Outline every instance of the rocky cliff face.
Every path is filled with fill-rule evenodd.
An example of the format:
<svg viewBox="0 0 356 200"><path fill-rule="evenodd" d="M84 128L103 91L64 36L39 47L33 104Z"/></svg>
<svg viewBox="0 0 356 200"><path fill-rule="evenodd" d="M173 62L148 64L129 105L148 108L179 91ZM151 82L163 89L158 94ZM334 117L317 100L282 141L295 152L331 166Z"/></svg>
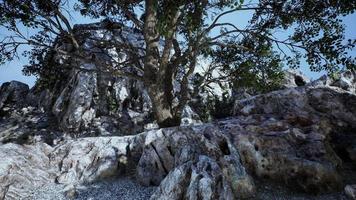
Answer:
<svg viewBox="0 0 356 200"><path fill-rule="evenodd" d="M56 98L50 110L39 110L35 107L22 106L33 102L33 92L29 92L28 88L18 83L7 83L2 86L0 95L2 103L0 125L0 157L5 158L0 164L0 199L15 199L28 198L45 186L62 187L61 193L80 199L80 191L83 186L105 179L128 176L145 186L156 186L155 191L150 195L150 199L241 199L246 198L261 199L261 182L272 184L280 184L307 194L332 192L339 191L348 184L345 189L346 193L336 194L335 198L345 198L346 194L354 199L356 174L356 113L355 72L346 72L335 78L324 77L319 80L300 86L236 100L233 108L234 116L209 123L145 131L139 134L127 136L85 137L90 129L100 130L102 135L120 135L125 123L118 123L116 129L110 127L122 119L126 112L130 117L126 120L134 125L138 124L133 116L142 116L149 107L149 101L138 101L132 88L144 90L139 83L129 79L117 78L112 82L98 81L99 74L91 72L77 72ZM106 110L97 103L104 98L95 94L100 91L111 91L117 101L117 108L114 114L110 114L111 110ZM83 138L70 138L71 134L65 129L58 129L57 121L63 126L75 128L77 124L88 127L80 134ZM100 90L99 86L116 88L108 90ZM141 129L129 129L133 134ZM315 195L308 198L315 199Z"/></svg>
<svg viewBox="0 0 356 200"><path fill-rule="evenodd" d="M135 45L142 45L142 37L131 29L118 27L108 30L105 23L97 23L99 24L79 25L75 27L76 33L86 53L86 59L75 59L69 56L57 53L51 57L52 62L56 63L64 70L58 80L52 80L45 90L38 89L46 77L41 78L29 96L30 100L40 96L40 101L35 101L36 106L44 107L47 111L52 113L58 121L59 125L63 130L72 131L87 130L86 135L109 135L113 133L117 135L123 135L132 134L143 131L143 125L153 120L149 116L149 112L151 105L148 95L141 82L126 77L122 77L112 74L105 65L112 65L113 60L118 61L129 55L122 54L118 54L119 49L105 48L99 47L98 40L103 42L116 41L135 41ZM63 42L58 48L66 50L69 50L73 47Z"/></svg>

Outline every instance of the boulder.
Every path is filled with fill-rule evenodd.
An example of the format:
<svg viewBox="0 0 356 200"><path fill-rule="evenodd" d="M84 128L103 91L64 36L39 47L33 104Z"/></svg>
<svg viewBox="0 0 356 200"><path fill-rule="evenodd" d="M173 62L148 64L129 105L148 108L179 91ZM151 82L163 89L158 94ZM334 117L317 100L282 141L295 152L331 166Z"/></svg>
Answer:
<svg viewBox="0 0 356 200"><path fill-rule="evenodd" d="M8 144L0 145L0 157L2 158L0 164L0 199L9 200L13 200L22 199L28 196L30 191L35 187L40 187L50 182L53 182L57 174L56 170L51 167L50 161L48 156L53 149L49 146L45 144L38 144L34 146L28 145L19 145L10 143Z"/></svg>
<svg viewBox="0 0 356 200"><path fill-rule="evenodd" d="M322 85L320 81L294 88L290 88L235 101L234 113L240 121L234 123L243 123L242 128L233 131L245 133L236 135L235 143L247 168L253 173L260 177L265 177L278 180L305 190L322 191L336 189L342 187L340 174L336 171L351 160L355 160L353 155L356 138L356 95L350 90L351 86L346 88L330 82L324 82ZM328 77L324 80L331 81Z"/></svg>
<svg viewBox="0 0 356 200"><path fill-rule="evenodd" d="M334 87L322 86L320 87L301 87L275 91L270 93L255 96L245 99L236 101L234 107L234 114L237 115L268 114L275 114L281 116L289 114L298 113L302 115L310 115L319 118L326 118L331 120L334 125L343 128L349 127L352 128L356 128L356 95L350 93L340 88Z"/></svg>
<svg viewBox="0 0 356 200"><path fill-rule="evenodd" d="M0 195L1 199L11 200L27 198L33 190L47 184L61 184L66 189L62 192L68 192L68 195L72 194L79 185L122 174L132 174L142 152L142 145L144 141L144 134L135 136L119 137L96 137L73 140L68 139L64 142L53 147L53 148L43 143L36 143L32 145L19 145L11 143L5 144L0 146L0 155L3 159L0 165Z"/></svg>
<svg viewBox="0 0 356 200"><path fill-rule="evenodd" d="M356 200L356 185L347 185L345 188L345 193L350 199L355 200Z"/></svg>
<svg viewBox="0 0 356 200"><path fill-rule="evenodd" d="M7 107L2 110L7 112L4 116L0 116L0 144L10 143L25 144L33 144L39 142L43 142L47 144L52 145L56 143L56 141L60 140L63 134L61 131L59 131L56 123L54 119L42 110L35 107L30 106L21 108Z"/></svg>
<svg viewBox="0 0 356 200"><path fill-rule="evenodd" d="M309 83L310 81L310 79L300 71L299 70L289 69L288 69L283 72L284 75L283 78L281 82L281 87L284 88L291 88L296 87L303 86Z"/></svg>
<svg viewBox="0 0 356 200"><path fill-rule="evenodd" d="M53 66L49 65L46 70L51 71L56 71L60 67L60 74L56 80L47 80L47 76L40 77L34 88L28 96L28 101L33 105L45 108L47 112L52 112L57 119L60 128L65 131L80 132L87 131L87 134L79 134L83 136L95 134L126 135L138 133L143 131L144 124L153 121L150 116L151 102L145 89L142 82L128 77L115 74L112 69L119 66L113 66L114 61L118 62L126 60L125 48L120 49L109 47L106 48L98 47L98 41L109 42L114 41L118 43L136 43L133 45L142 45L142 36L133 29L121 26L116 26L111 30L107 30L107 22L82 25L76 25L73 30L79 42L85 50L85 59L74 58L58 53L51 54L48 58L50 63L55 63ZM58 48L69 51L73 47L64 42L57 44ZM122 66L124 71L128 73L135 73L132 68L126 66ZM57 41L61 41L60 37ZM130 115L134 113L135 116Z"/></svg>
<svg viewBox="0 0 356 200"><path fill-rule="evenodd" d="M283 118L273 115L252 115L250 116L242 116L219 122L220 128L233 137L233 143L239 151L243 164L251 175L263 179L282 183L292 188L306 192L316 193L339 190L342 186L342 178L338 171L341 165L341 160L330 146L329 142L326 138L330 129L327 122L317 122L310 118L304 118L306 116L291 115L287 115ZM305 119L309 120L309 124L305 124Z"/></svg>
<svg viewBox="0 0 356 200"><path fill-rule="evenodd" d="M340 88L353 94L356 94L356 71L354 70L347 70L337 73L336 73L332 76L325 75L316 80L309 83L308 86L317 87L323 86L336 87Z"/></svg>
<svg viewBox="0 0 356 200"><path fill-rule="evenodd" d="M0 109L4 107L5 104L12 104L17 106L21 106L25 103L26 95L28 94L29 90L29 86L23 83L16 81L12 81L10 82L6 82L1 85L0 90Z"/></svg>
<svg viewBox="0 0 356 200"><path fill-rule="evenodd" d="M239 153L220 130L216 126L209 124L199 126L165 129L161 129L157 131L151 131L147 133L144 150L137 167L137 178L143 185L159 185L158 190L152 195L151 199L195 199L199 198L208 199L234 199L245 198L253 196L255 192L255 187L251 177L246 172L240 161Z"/></svg>
<svg viewBox="0 0 356 200"><path fill-rule="evenodd" d="M145 134L140 134L135 136L113 137L96 137L82 138L74 140L69 140L55 147L54 151L51 152L49 156L50 162L54 168L56 168L58 172L58 176L55 178L57 183L68 185L77 185L91 182L125 173L130 174L135 167L142 153L144 138Z"/></svg>

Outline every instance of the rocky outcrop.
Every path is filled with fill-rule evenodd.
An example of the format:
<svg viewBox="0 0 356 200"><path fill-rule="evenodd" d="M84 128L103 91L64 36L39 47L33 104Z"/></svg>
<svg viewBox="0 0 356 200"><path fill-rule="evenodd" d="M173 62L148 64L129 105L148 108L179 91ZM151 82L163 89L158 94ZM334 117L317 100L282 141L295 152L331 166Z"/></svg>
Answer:
<svg viewBox="0 0 356 200"><path fill-rule="evenodd" d="M53 182L56 176L56 171L51 167L49 158L48 156L53 149L49 146L45 144L38 144L34 146L26 145L19 145L10 143L8 144L0 145L0 157L2 158L0 164L0 199L9 200L21 199L27 197L33 188L42 186L50 182Z"/></svg>
<svg viewBox="0 0 356 200"><path fill-rule="evenodd" d="M56 180L57 183L68 185L75 185L92 182L98 180L109 177L119 175L123 173L130 173L136 166L142 151L145 136L143 133L135 136L113 137L101 137L83 138L75 140L69 140L62 144L55 147L49 156L51 164L57 169L58 173Z"/></svg>
<svg viewBox="0 0 356 200"><path fill-rule="evenodd" d="M137 178L142 184L147 185L153 184L160 186L150 199L194 199L198 198L209 199L236 199L249 197L253 195L256 190L251 177L246 172L240 161L239 153L219 129L219 128L213 125L203 125L201 126L174 128L148 132L145 143L145 148L138 164L137 173Z"/></svg>
<svg viewBox="0 0 356 200"><path fill-rule="evenodd" d="M56 71L60 66L61 72L57 79L53 80L46 76L40 77L38 82L28 96L28 100L34 105L45 108L47 112L53 113L57 119L59 125L62 130L75 132L81 132L80 136L99 135L124 135L133 134L144 131L143 126L147 123L153 121L149 114L151 103L147 93L141 82L128 77L118 75L112 72L112 68L119 67L126 68L121 71L127 72L133 70L127 66L114 66L113 63L124 61L129 55L125 54L125 48L120 49L111 45L103 47L98 45L98 41L110 43L115 42L119 44L125 42L139 46L143 45L142 40L142 36L133 29L121 26L116 26L109 30L107 28L107 22L84 25L78 25L74 27L74 31L79 42L84 49L83 53L85 54L82 59L56 53L49 55L47 59L50 59L49 63L56 63L47 66L47 71ZM68 51L73 47L65 42L58 42L58 48ZM57 41L61 41L60 37ZM37 97L37 101L33 100Z"/></svg>
<svg viewBox="0 0 356 200"><path fill-rule="evenodd" d="M309 83L310 81L310 79L300 71L298 70L288 69L283 72L283 78L281 82L281 88L285 89L286 88L291 88L296 87L303 86Z"/></svg>
<svg viewBox="0 0 356 200"><path fill-rule="evenodd" d="M137 177L144 185L161 185L151 199L178 199L183 196L196 197L200 195L215 195L232 199L236 197L245 197L253 194L254 188L252 180L241 164L239 155L233 146L218 129L212 125L203 125L199 127L173 128L146 132L135 136L115 137L98 137L69 140L52 148L46 145L39 143L33 146L24 146L9 144L1 146L0 152L6 154L11 151L8 157L8 163L1 168L0 179L5 181L0 181L1 193L5 199L18 199L13 195L24 197L31 188L40 186L47 183L54 182L68 186L66 190L71 192L79 185L122 174L134 174L133 169L137 168ZM25 186L18 182L19 178L28 180ZM180 176L174 176L178 172L185 172ZM176 190L171 186L180 187ZM45 174L38 179L39 174ZM171 190L165 190L161 188L170 188ZM178 171L182 168L187 171ZM22 188L21 191L15 188Z"/></svg>
<svg viewBox="0 0 356 200"><path fill-rule="evenodd" d="M239 151L244 165L252 175L263 179L272 180L285 184L292 188L314 193L337 190L342 187L342 181L338 170L341 165L341 160L333 150L327 138L329 127L327 123L322 121L317 123L311 119L304 116L292 115L287 115L283 118L273 115L253 115L246 117L243 116L219 122L224 132L231 135L234 144Z"/></svg>
<svg viewBox="0 0 356 200"><path fill-rule="evenodd" d="M203 197L213 199L233 199L253 196L256 190L251 175L266 179L284 183L294 188L298 188L310 192L320 192L336 190L342 186L341 178L338 169L342 161L331 147L331 143L328 139L328 133L332 128L328 121L317 122L307 116L295 115L287 115L281 118L275 115L267 114L257 114L248 116L241 116L219 121L215 124L209 124L153 130L133 136L115 137L95 137L64 140L53 147L39 143L29 146L7 144L0 147L0 152L5 154L10 163L0 169L0 179L5 181L0 182L1 189L0 193L7 199L15 199L11 191L16 191L17 196L25 196L32 187L52 182L64 185L69 194L73 194L78 186L106 178L121 175L136 175L137 180L145 185L159 185L150 199L191 199ZM22 188L22 183L16 182L18 177L33 181L20 190L15 188ZM13 174L19 174L19 176L11 176L7 172L10 167ZM39 179L36 174L46 174ZM26 173L33 169L34 173ZM22 152L17 154L13 152ZM12 183L11 187L7 186Z"/></svg>
<svg viewBox="0 0 356 200"><path fill-rule="evenodd" d="M348 70L342 72L336 73L332 76L329 76L325 75L318 79L308 84L308 86L317 87L323 86L330 87L337 87L349 92L353 94L356 94L356 71L354 70Z"/></svg>
<svg viewBox="0 0 356 200"><path fill-rule="evenodd" d="M353 200L355 200L356 198L356 185L347 185L345 188L345 192L348 197Z"/></svg>
<svg viewBox="0 0 356 200"><path fill-rule="evenodd" d="M307 191L311 188L315 191L342 187L338 170L346 163L354 159L354 145L356 141L356 96L350 88L353 83L348 87L342 87L335 82L331 85L320 84L320 80L305 86L277 91L236 101L234 111L240 120L243 119L244 128L240 128L235 131L240 132L244 130L245 134L240 134L234 139L244 161L245 166L253 173L260 177L267 177L282 181Z"/></svg>
<svg viewBox="0 0 356 200"><path fill-rule="evenodd" d="M13 81L9 82L3 83L0 89L0 109L1 109L7 104L15 104L18 106L22 106L25 101L27 95L29 91L29 89L28 85L25 84L17 81Z"/></svg>
<svg viewBox="0 0 356 200"><path fill-rule="evenodd" d="M3 113L6 112L6 114L0 117L0 145L5 143L28 144L33 144L38 142L42 142L51 145L53 145L60 141L63 135L63 132L59 131L55 119L51 116L46 113L42 110L35 107L30 107L16 108L16 105L9 106L9 105L2 109Z"/></svg>
<svg viewBox="0 0 356 200"><path fill-rule="evenodd" d="M285 115L289 113L298 113L319 118L327 118L331 120L333 124L339 127L347 128L348 127L355 128L356 124L356 95L337 87L324 87L301 87L276 91L267 94L255 96L247 99L236 101L234 109L235 115L270 114Z"/></svg>

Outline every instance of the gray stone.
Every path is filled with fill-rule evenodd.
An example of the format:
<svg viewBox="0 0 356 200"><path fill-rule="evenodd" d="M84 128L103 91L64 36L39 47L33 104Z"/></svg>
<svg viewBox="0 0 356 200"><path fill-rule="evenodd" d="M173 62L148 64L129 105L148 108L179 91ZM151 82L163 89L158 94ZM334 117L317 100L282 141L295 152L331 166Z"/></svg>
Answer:
<svg viewBox="0 0 356 200"><path fill-rule="evenodd" d="M347 185L345 188L345 192L348 197L354 200L356 199L356 185Z"/></svg>
<svg viewBox="0 0 356 200"><path fill-rule="evenodd" d="M337 87L349 92L353 94L356 94L356 71L354 70L347 70L335 74L334 76L329 76L325 75L314 81L313 81L307 85L309 86L318 87L322 86Z"/></svg>
<svg viewBox="0 0 356 200"><path fill-rule="evenodd" d="M45 144L37 144L36 146L11 144L12 143L0 145L0 157L2 158L0 164L0 198L6 200L15 200L25 198L34 187L40 187L50 182L54 182L54 178L56 177L56 170L51 168L48 156L52 150L52 148Z"/></svg>
<svg viewBox="0 0 356 200"><path fill-rule="evenodd" d="M24 102L25 104L26 95L28 94L29 90L29 86L23 83L16 81L10 81L12 82L7 82L2 84L0 88L0 110L6 104L13 104L17 106L23 106Z"/></svg>
<svg viewBox="0 0 356 200"><path fill-rule="evenodd" d="M140 182L145 185L160 185L151 198L152 199L180 199L183 197L186 199L196 199L200 197L204 199L234 199L250 197L254 194L255 188L252 180L245 170L240 161L239 153L219 129L212 125L209 124L200 126L175 128L167 129L161 129L157 131L151 131L147 133L145 148L138 164L137 171L137 177Z"/></svg>
<svg viewBox="0 0 356 200"><path fill-rule="evenodd" d="M303 86L309 83L310 81L310 79L300 71L298 70L290 69L283 71L284 75L283 78L281 82L281 87L284 88L291 88L296 87Z"/></svg>

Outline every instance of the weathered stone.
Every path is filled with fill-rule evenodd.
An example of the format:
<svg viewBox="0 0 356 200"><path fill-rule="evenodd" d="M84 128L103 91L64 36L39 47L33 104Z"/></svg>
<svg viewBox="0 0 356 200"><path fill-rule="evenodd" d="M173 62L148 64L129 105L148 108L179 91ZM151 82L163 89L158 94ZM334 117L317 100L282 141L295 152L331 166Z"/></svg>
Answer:
<svg viewBox="0 0 356 200"><path fill-rule="evenodd" d="M309 83L308 86L317 87L325 86L332 87L337 87L349 92L353 94L356 94L356 71L354 70L347 70L342 72L338 73L333 76L329 76L325 75L316 80Z"/></svg>
<svg viewBox="0 0 356 200"><path fill-rule="evenodd" d="M322 87L301 87L297 88L294 88L276 91L267 94L255 96L247 99L235 101L234 111L235 115L244 114L242 115L261 114L268 114L285 115L297 113L297 116L317 116L330 119L337 125L345 126L356 127L356 96L338 88ZM299 121L304 119L299 117Z"/></svg>
<svg viewBox="0 0 356 200"><path fill-rule="evenodd" d="M23 106L24 102L25 104L26 95L28 94L29 90L29 86L23 83L16 81L10 81L12 82L7 82L2 84L0 88L0 109L6 104L14 104L18 106Z"/></svg>
<svg viewBox="0 0 356 200"><path fill-rule="evenodd" d="M6 143L29 144L33 144L37 142L43 142L53 146L54 140L60 139L62 135L62 132L57 131L57 126L54 122L54 120L41 110L34 107L25 107L18 109L16 105L14 105L11 107L6 106L2 109L6 111L6 114L4 116L0 116L0 144Z"/></svg>
<svg viewBox="0 0 356 200"><path fill-rule="evenodd" d="M305 86L277 91L236 101L234 111L238 118L233 121L241 126L238 130L244 132L239 134L235 130L230 134L235 135L235 143L242 156L246 167L258 176L283 181L293 186L297 186L306 191L317 191L334 190L341 187L341 180L337 170L343 163L343 159L352 159L353 142L356 138L355 132L356 128L356 95L345 88L330 86L330 83L320 84L313 83Z"/></svg>
<svg viewBox="0 0 356 200"><path fill-rule="evenodd" d="M60 175L56 178L56 182L63 184L76 184L89 183L93 181L118 175L125 172L127 173L135 167L142 152L142 148L144 135L139 135L135 136L115 137L101 137L83 138L75 140L70 140L56 147L54 151L49 155L51 164L57 167Z"/></svg>
<svg viewBox="0 0 356 200"><path fill-rule="evenodd" d="M284 71L284 75L282 80L281 83L281 87L284 88L291 88L296 87L303 86L310 82L310 79L304 75L301 71L290 69Z"/></svg>
<svg viewBox="0 0 356 200"><path fill-rule="evenodd" d="M347 185L345 188L345 194L350 198L353 200L356 200L356 185Z"/></svg>
<svg viewBox="0 0 356 200"><path fill-rule="evenodd" d="M0 145L0 155L1 159L0 166L0 199L9 200L15 200L25 198L34 187L39 187L50 182L53 182L57 172L50 165L50 161L48 156L52 150L52 148L45 144L39 144L35 146L25 145L23 146L9 143L9 144Z"/></svg>
<svg viewBox="0 0 356 200"><path fill-rule="evenodd" d="M341 165L341 161L335 153L329 146L328 141L322 140L316 140L309 138L309 134L314 130L320 133L327 134L322 128L318 128L314 126L301 127L300 125L290 125L286 119L278 119L276 122L276 116L268 115L254 115L247 117L240 117L219 122L222 129L234 139L234 143L240 153L244 166L254 175L258 177L283 182L290 186L310 192L318 192L336 190L341 187L341 179L337 169ZM258 125L259 129L249 129L249 127ZM278 122L278 126L271 125Z"/></svg>
<svg viewBox="0 0 356 200"><path fill-rule="evenodd" d="M181 199L182 197L186 199L197 199L201 197L204 199L233 199L250 197L254 194L255 188L251 178L246 172L244 168L241 164L238 152L220 130L215 126L207 124L202 126L174 128L148 132L146 139L146 145L142 156L139 162L137 170L137 179L146 185L154 184L160 186L150 199Z"/></svg>

